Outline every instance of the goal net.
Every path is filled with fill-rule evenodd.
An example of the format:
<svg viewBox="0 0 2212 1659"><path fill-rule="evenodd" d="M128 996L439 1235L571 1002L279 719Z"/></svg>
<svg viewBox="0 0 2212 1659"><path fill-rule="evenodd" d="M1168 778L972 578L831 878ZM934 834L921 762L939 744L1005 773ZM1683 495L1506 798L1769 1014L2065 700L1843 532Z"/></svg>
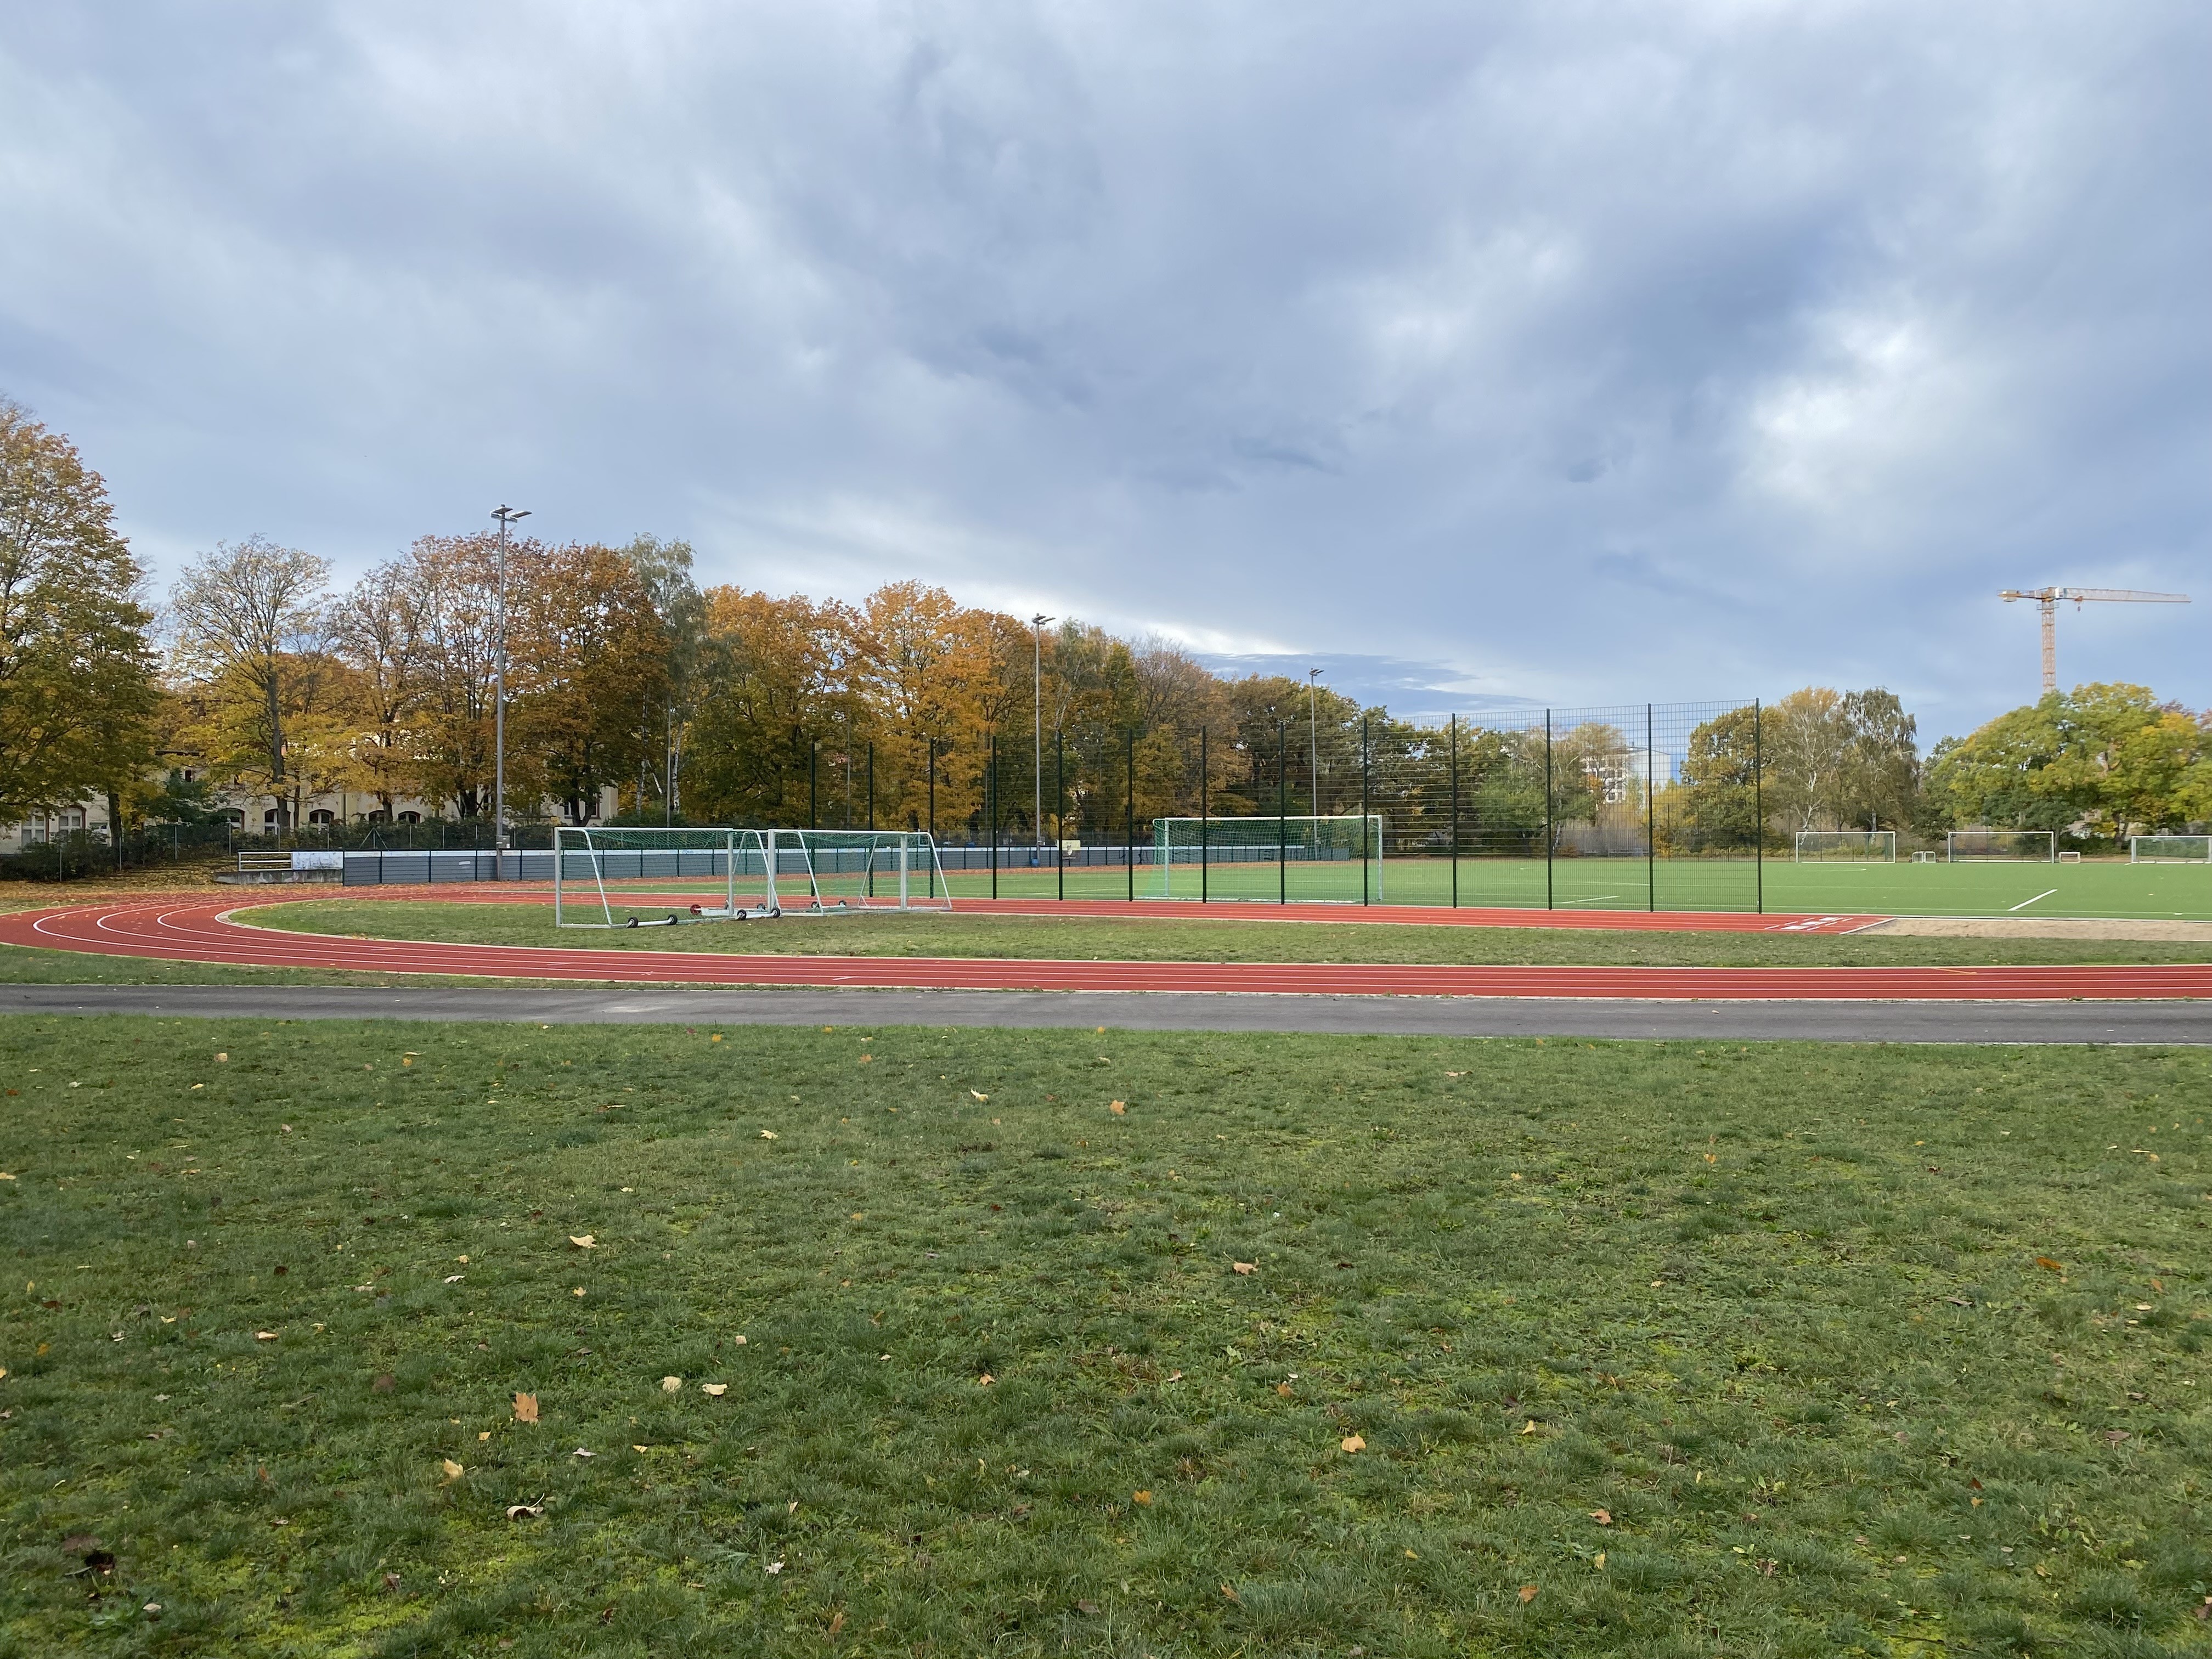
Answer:
<svg viewBox="0 0 2212 1659"><path fill-rule="evenodd" d="M2024 861L2055 863L2057 860L2055 831L1977 828L1947 831L1947 861Z"/></svg>
<svg viewBox="0 0 2212 1659"><path fill-rule="evenodd" d="M554 891L556 927L606 928L852 913L867 909L951 909L950 897L933 840L926 833L706 828L558 827L555 830Z"/></svg>
<svg viewBox="0 0 2212 1659"><path fill-rule="evenodd" d="M1162 817L1154 819L1153 880L1149 897L1274 902L1282 896L1306 902L1377 902L1382 899L1383 820L1380 815L1220 817Z"/></svg>
<svg viewBox="0 0 2212 1659"><path fill-rule="evenodd" d="M2212 835L2164 835L2132 836L2129 842L2131 863L2196 863L2212 864Z"/></svg>
<svg viewBox="0 0 2212 1659"><path fill-rule="evenodd" d="M1800 830L1795 837L1795 856L1796 863L1826 862L1856 864L1893 864L1897 860L1897 833L1893 830L1844 830L1831 831Z"/></svg>

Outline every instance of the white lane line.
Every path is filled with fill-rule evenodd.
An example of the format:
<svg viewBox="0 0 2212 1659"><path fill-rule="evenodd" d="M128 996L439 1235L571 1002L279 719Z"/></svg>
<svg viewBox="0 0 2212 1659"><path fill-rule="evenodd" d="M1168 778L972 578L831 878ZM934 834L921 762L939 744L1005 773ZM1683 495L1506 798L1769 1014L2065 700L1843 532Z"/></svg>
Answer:
<svg viewBox="0 0 2212 1659"><path fill-rule="evenodd" d="M2058 890L2050 890L2019 904L2010 907L2010 911L2016 912L2026 908L2029 905L2038 902L2042 898L2051 896Z"/></svg>

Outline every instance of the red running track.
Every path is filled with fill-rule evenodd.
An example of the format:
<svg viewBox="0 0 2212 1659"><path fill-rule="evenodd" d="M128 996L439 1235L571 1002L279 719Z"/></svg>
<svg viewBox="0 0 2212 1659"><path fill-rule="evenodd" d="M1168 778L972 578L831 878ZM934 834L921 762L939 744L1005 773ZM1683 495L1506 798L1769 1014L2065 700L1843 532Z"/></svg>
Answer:
<svg viewBox="0 0 2212 1659"><path fill-rule="evenodd" d="M258 902L225 895L112 900L0 917L0 943L113 955L239 965L653 984L762 985L926 989L1287 993L1310 994L1684 1000L2163 1000L2212 998L2212 964L1957 967L1680 968L1062 961L750 955L369 940L250 927L228 920L225 913ZM514 890L441 889L383 890L383 896L513 902Z"/></svg>

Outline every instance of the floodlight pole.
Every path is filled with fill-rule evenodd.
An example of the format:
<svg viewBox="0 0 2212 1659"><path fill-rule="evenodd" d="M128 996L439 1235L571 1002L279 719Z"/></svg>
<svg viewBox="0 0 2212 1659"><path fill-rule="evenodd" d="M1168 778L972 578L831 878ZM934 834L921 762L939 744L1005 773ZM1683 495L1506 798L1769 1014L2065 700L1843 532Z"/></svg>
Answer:
<svg viewBox="0 0 2212 1659"><path fill-rule="evenodd" d="M506 696L507 646L506 640L506 575L509 523L530 515L528 509L514 509L503 504L492 512L499 526L495 572L495 743L494 818L495 822L495 880L504 880L504 855L507 840L504 809L504 713Z"/></svg>
<svg viewBox="0 0 2212 1659"><path fill-rule="evenodd" d="M1057 618L1040 613L1033 616L1031 622L1033 635L1033 840L1038 849L1043 847L1042 820L1042 764L1041 631L1042 627Z"/></svg>
<svg viewBox="0 0 2212 1659"><path fill-rule="evenodd" d="M1310 811L1316 817L1320 816L1317 777L1317 681L1322 671L1316 667L1308 671L1307 676L1310 696Z"/></svg>

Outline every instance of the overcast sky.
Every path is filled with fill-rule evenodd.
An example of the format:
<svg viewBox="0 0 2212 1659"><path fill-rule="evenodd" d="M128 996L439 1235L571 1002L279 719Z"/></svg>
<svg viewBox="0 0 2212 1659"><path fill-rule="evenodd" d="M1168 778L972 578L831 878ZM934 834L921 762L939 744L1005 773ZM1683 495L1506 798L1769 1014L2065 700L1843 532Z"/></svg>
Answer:
<svg viewBox="0 0 2212 1659"><path fill-rule="evenodd" d="M423 533L477 528L505 500L553 538L688 538L707 580L854 599L883 580L921 576L972 601L1163 632L1212 653L1322 660L1400 704L1772 696L1807 683L1893 687L1939 736L2036 694L2036 617L1995 591L2049 581L2193 592L2194 605L2069 607L2059 624L2062 679L2135 678L2199 708L2212 703L2212 9L2201 0L1424 3L665 3L12 6L0 13L0 388L78 441L157 574L211 543L260 532L356 569Z"/></svg>

